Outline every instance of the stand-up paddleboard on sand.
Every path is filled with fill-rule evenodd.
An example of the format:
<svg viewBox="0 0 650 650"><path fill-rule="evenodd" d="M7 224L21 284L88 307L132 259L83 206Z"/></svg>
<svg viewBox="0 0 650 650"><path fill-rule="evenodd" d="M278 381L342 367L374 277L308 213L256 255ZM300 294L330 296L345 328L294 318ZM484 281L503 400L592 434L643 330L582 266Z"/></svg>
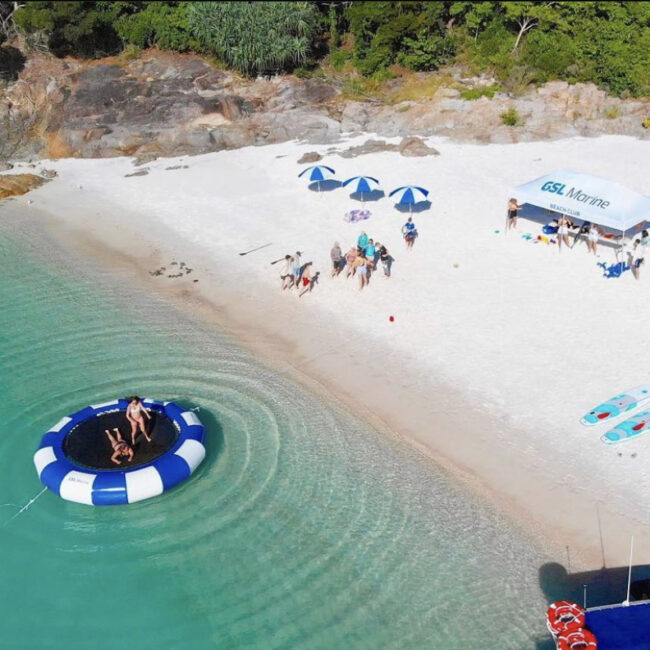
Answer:
<svg viewBox="0 0 650 650"><path fill-rule="evenodd" d="M601 404L595 407L581 419L582 424L589 426L618 417L620 415L635 408L641 403L650 399L650 384L646 384L610 398Z"/></svg>
<svg viewBox="0 0 650 650"><path fill-rule="evenodd" d="M606 444L614 444L626 441L637 437L647 432L650 428L650 411L644 411L639 413L606 432L600 439Z"/></svg>

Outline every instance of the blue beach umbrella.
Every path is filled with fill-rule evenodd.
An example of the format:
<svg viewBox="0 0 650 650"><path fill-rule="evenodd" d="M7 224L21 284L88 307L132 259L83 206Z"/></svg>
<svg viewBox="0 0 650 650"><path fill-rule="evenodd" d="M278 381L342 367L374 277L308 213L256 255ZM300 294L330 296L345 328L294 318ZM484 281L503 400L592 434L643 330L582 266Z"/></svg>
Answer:
<svg viewBox="0 0 650 650"><path fill-rule="evenodd" d="M379 182L376 178L367 176L358 176L350 178L343 182L344 187L350 185L352 190L352 194L360 194L362 202L364 199L364 195L369 194L379 189Z"/></svg>
<svg viewBox="0 0 650 650"><path fill-rule="evenodd" d="M400 187L390 192L389 197L395 197L396 205L409 205L409 211L411 211L413 205L427 200L429 191L421 187L408 185Z"/></svg>
<svg viewBox="0 0 650 650"><path fill-rule="evenodd" d="M299 178L308 173L307 179L311 182L317 182L319 190L320 192L320 183L333 177L335 173L335 170L329 167L321 165L308 167L298 175Z"/></svg>

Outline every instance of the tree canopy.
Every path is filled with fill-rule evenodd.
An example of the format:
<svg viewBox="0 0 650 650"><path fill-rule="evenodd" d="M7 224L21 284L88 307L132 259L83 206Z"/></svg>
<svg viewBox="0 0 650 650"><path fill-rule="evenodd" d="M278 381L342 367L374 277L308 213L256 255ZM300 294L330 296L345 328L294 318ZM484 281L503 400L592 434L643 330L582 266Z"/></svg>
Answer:
<svg viewBox="0 0 650 650"><path fill-rule="evenodd" d="M326 64L348 61L363 76L383 75L394 65L413 70L435 70L446 64L460 64L475 72L488 71L505 83L514 79L542 82L551 79L594 82L616 94L650 95L650 1L596 1L460 2L453 1L303 2L29 2L14 11L13 3L0 1L0 43L7 30L9 11L13 11L12 23L29 37L47 45L56 56L98 57L119 52L127 46L142 48L154 46L165 49L212 53L237 70L249 75L293 70L297 66Z"/></svg>

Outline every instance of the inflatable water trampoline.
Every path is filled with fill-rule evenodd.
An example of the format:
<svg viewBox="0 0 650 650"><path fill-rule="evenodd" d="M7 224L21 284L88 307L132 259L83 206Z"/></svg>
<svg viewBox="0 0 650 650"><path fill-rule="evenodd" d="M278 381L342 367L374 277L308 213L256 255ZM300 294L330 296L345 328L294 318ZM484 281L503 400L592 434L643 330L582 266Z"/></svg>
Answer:
<svg viewBox="0 0 650 650"><path fill-rule="evenodd" d="M174 403L143 399L142 403L152 416L146 427L152 442L147 442L141 434L136 438L132 460L116 466L111 460L113 448L104 431L119 428L123 439L130 443L130 425L126 418L127 400L121 399L90 406L62 419L44 434L33 459L39 478L44 485L64 499L91 505L116 505L132 503L156 496L188 478L203 460L206 452L204 445L205 429L196 414Z"/></svg>

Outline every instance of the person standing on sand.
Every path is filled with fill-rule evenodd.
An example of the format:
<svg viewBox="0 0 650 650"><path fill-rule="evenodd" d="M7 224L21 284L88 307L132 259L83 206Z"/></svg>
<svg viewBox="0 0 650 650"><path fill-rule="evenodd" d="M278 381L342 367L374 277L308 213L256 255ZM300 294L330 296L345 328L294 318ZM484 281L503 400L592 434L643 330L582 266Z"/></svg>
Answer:
<svg viewBox="0 0 650 650"><path fill-rule="evenodd" d="M365 249L368 244L369 239L367 234L365 232L361 232L361 233L358 238L357 243L358 251L363 254L363 253Z"/></svg>
<svg viewBox="0 0 650 650"><path fill-rule="evenodd" d="M300 280L302 272L302 267L301 252L297 250L293 258L292 270L293 276L293 281L295 286L298 287L300 283Z"/></svg>
<svg viewBox="0 0 650 650"><path fill-rule="evenodd" d="M282 281L282 290L289 288L293 285L294 281L293 268L293 257L287 253L284 260L283 265L280 271L280 277Z"/></svg>
<svg viewBox="0 0 650 650"><path fill-rule="evenodd" d="M362 256L360 255L355 258L353 265L355 274L359 280L359 290L362 290L366 285L368 280L367 275L368 270L367 265L367 260Z"/></svg>
<svg viewBox="0 0 650 650"><path fill-rule="evenodd" d="M636 240L632 239L624 239L622 247L622 252L624 257L623 264L627 264L628 268L633 268L634 252Z"/></svg>
<svg viewBox="0 0 650 650"><path fill-rule="evenodd" d="M391 274L391 268L393 259L388 252L384 245L380 245L379 251L379 258L381 262L385 278L389 278Z"/></svg>
<svg viewBox="0 0 650 650"><path fill-rule="evenodd" d="M366 258L374 262L375 255L376 249L372 237L368 242L363 253Z"/></svg>
<svg viewBox="0 0 650 650"><path fill-rule="evenodd" d="M357 250L353 245L345 256L346 267L347 267L346 279L350 277L354 272L354 262L358 255Z"/></svg>
<svg viewBox="0 0 650 650"><path fill-rule="evenodd" d="M601 230L596 224L592 223L589 228L587 235L587 242L588 250L592 252L595 255L597 255L597 246L599 238L601 234Z"/></svg>
<svg viewBox="0 0 650 650"><path fill-rule="evenodd" d="M402 228L402 233L406 243L408 249L412 249L415 239L418 235L416 227L411 217L409 217L407 221Z"/></svg>
<svg viewBox="0 0 650 650"><path fill-rule="evenodd" d="M331 273L332 277L338 276L342 268L342 252L339 243L335 242L330 252L330 256L332 263L332 271Z"/></svg>
<svg viewBox="0 0 650 650"><path fill-rule="evenodd" d="M309 286L311 278L311 270L312 262L307 262L304 266L302 272L300 284L304 287Z"/></svg>
<svg viewBox="0 0 650 650"><path fill-rule="evenodd" d="M319 276L321 272L316 272L312 277L310 268L312 263L310 261L306 266L302 278L303 290L299 294L299 298L303 296L306 293L311 292L314 286L318 281Z"/></svg>
<svg viewBox="0 0 650 650"><path fill-rule="evenodd" d="M633 257L632 270L634 276L636 280L639 280L640 272L640 266L644 263L645 251L645 247L640 239L635 240L634 248L632 256Z"/></svg>
<svg viewBox="0 0 650 650"><path fill-rule="evenodd" d="M566 215L562 214L558 221L558 243L561 251L563 242L567 248L570 248L569 237L569 220Z"/></svg>
<svg viewBox="0 0 650 650"><path fill-rule="evenodd" d="M507 229L516 228L517 224L517 220L518 214L521 209L521 207L518 203L516 198L510 198L508 203L507 224Z"/></svg>

